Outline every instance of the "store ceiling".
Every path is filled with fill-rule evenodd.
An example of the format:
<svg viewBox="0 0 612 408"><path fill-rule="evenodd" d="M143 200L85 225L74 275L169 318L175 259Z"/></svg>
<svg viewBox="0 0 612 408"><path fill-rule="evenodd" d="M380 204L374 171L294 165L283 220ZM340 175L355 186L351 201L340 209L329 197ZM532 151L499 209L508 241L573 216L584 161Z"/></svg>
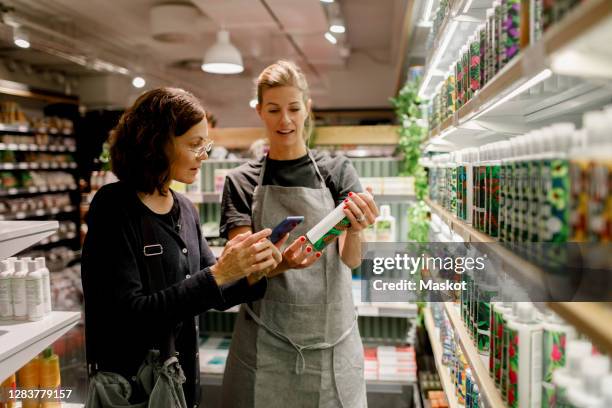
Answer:
<svg viewBox="0 0 612 408"><path fill-rule="evenodd" d="M342 46L330 44L323 36L328 26L325 5L318 0L191 0L198 19L191 29L194 38L180 42L162 42L153 38L149 18L150 9L161 2L148 0L112 1L104 0L16 0L2 2L15 8L14 14L34 33L33 46L44 52L23 51L13 47L5 26L0 57L27 62L37 67L63 71L70 75L79 75L81 79L101 74L86 66L79 66L64 59L66 53L91 61L97 58L145 75L152 86L171 84L184 87L196 93L217 116L221 126L255 125L257 119L247 104L252 97L253 79L264 67L280 58L295 60L305 71L312 89L314 107L322 109L387 107L389 97L395 93L400 59L400 42L405 15L411 0L336 0L348 28L345 38L348 55L342 53ZM204 52L215 42L217 30L222 26L230 31L232 43L242 52L246 70L238 76L219 76L204 73L199 68Z"/></svg>

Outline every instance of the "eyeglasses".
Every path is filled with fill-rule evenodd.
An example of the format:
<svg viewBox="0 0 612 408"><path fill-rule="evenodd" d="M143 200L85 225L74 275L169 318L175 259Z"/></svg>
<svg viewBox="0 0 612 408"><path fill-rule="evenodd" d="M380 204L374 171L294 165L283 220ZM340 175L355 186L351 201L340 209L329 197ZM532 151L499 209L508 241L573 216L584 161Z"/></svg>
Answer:
<svg viewBox="0 0 612 408"><path fill-rule="evenodd" d="M202 146L194 149L194 148L187 149L195 154L195 158L197 159L203 156L204 153L209 153L212 149L214 145L214 141L210 141L208 142Z"/></svg>

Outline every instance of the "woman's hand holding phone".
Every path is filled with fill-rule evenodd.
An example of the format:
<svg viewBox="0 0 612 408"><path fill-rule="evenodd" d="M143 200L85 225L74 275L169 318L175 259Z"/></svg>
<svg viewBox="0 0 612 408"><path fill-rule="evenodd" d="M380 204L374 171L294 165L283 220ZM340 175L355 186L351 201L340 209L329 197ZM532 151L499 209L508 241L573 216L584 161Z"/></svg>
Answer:
<svg viewBox="0 0 612 408"><path fill-rule="evenodd" d="M282 255L279 249L287 240L287 236L283 237L276 245L266 238L273 232L269 229L265 229L256 233L246 232L236 236L226 244L223 251L216 264L210 268L219 286L248 276L250 282L256 281L262 276L268 273L276 268L282 260Z"/></svg>

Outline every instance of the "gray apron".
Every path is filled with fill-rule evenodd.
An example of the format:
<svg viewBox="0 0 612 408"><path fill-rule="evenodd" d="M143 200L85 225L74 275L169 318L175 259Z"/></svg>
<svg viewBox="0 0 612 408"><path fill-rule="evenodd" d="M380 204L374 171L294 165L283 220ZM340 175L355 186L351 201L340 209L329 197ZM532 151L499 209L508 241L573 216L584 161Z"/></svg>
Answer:
<svg viewBox="0 0 612 408"><path fill-rule="evenodd" d="M223 407L242 408L306 407L361 408L367 406L363 366L363 348L357 325L357 318L352 298L350 269L341 261L337 240L324 250L320 259L308 268L288 271L269 280L265 298L250 305L242 305L236 322L223 381ZM254 231L273 227L289 215L303 215L306 219L289 235L288 244L304 234L336 207L335 203L313 158L308 151L322 188L290 187L263 185L266 163L265 157L253 198L252 221Z"/></svg>

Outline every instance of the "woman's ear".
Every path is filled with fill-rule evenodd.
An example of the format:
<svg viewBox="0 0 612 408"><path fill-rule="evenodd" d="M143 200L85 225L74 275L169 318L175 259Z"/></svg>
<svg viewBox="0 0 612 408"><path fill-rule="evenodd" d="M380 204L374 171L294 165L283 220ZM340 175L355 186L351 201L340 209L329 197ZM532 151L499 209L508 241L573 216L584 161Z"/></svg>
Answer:
<svg viewBox="0 0 612 408"><path fill-rule="evenodd" d="M261 110L262 108L260 103L257 103L256 107L255 108L257 112L257 113L261 118Z"/></svg>

